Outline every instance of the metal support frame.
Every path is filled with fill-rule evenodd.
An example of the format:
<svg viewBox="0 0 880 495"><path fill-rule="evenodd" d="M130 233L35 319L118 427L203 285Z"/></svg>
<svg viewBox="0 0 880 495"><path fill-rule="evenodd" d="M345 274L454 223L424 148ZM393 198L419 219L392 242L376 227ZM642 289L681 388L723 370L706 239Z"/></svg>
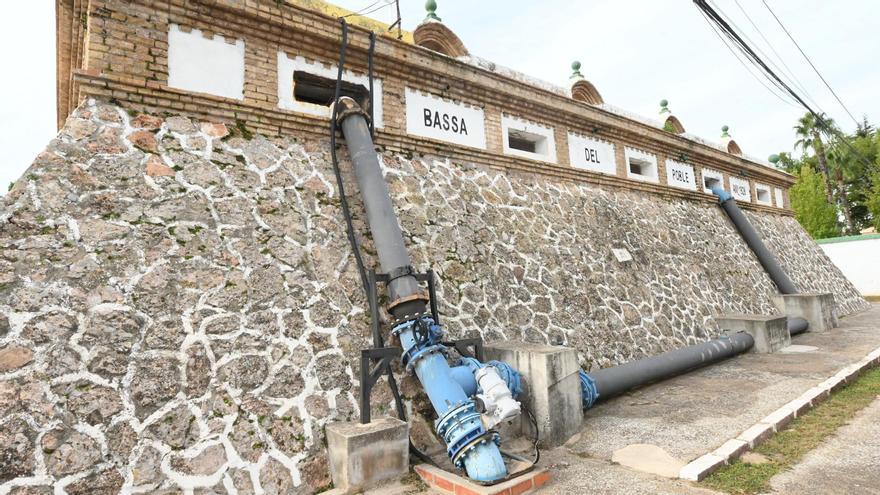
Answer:
<svg viewBox="0 0 880 495"><path fill-rule="evenodd" d="M387 284L393 279L392 275L374 272L376 270L369 270L367 275L368 281L368 302L371 315L371 323L374 348L361 350L360 393L361 424L371 423L371 391L381 376L392 373L391 365L394 360L401 358L403 351L400 347L386 347L381 333L380 314L380 307L378 299L378 283ZM475 358L482 362L484 358L482 338L472 338L441 343L446 346L453 348L462 356ZM440 321L437 305L433 269L422 273L409 272L419 282L427 283L428 288L431 316L438 325ZM406 418L399 392L395 382L388 381L396 403L398 416L402 419Z"/></svg>

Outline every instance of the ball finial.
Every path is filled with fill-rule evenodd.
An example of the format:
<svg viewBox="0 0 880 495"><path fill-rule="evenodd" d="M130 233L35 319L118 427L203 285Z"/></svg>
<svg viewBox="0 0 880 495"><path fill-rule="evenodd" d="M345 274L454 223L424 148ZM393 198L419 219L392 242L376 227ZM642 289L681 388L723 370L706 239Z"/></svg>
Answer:
<svg viewBox="0 0 880 495"><path fill-rule="evenodd" d="M725 125L724 124L721 128L722 132L722 137L729 137L729 132L728 134L729 128L729 126Z"/></svg>
<svg viewBox="0 0 880 495"><path fill-rule="evenodd" d="M664 99L660 100L660 105L661 107L660 112L661 114L666 113L670 113L670 111L668 108L668 104L669 104L668 100Z"/></svg>
<svg viewBox="0 0 880 495"><path fill-rule="evenodd" d="M780 156L777 154L772 154L768 157L768 161L774 164L777 164L780 160Z"/></svg>
<svg viewBox="0 0 880 495"><path fill-rule="evenodd" d="M583 78L583 76L581 72L580 71L582 64L578 61L573 61L571 64L572 73L571 78Z"/></svg>
<svg viewBox="0 0 880 495"><path fill-rule="evenodd" d="M426 20L434 20L438 21L442 20L436 15L437 5L436 0L427 0L425 4L425 8L427 12Z"/></svg>

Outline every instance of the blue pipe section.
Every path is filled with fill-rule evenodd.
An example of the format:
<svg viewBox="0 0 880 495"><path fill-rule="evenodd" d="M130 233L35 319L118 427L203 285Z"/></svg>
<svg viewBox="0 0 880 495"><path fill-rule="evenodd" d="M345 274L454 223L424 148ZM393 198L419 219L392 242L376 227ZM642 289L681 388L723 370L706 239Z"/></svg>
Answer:
<svg viewBox="0 0 880 495"><path fill-rule="evenodd" d="M474 404L458 381L463 378L462 371L452 371L446 359L447 348L438 342L443 330L430 317L425 316L397 325L391 334L399 336L404 353L402 358L408 369L414 371L422 384L438 416L435 425L438 434L447 444L447 453L456 467L465 469L469 478L479 481L494 481L507 476L507 470L499 449L500 437L494 432L487 431ZM457 368L470 368L466 364Z"/></svg>
<svg viewBox="0 0 880 495"><path fill-rule="evenodd" d="M719 204L722 204L732 199L733 199L732 195L719 186L716 186L711 188L712 193L719 197Z"/></svg>
<svg viewBox="0 0 880 495"><path fill-rule="evenodd" d="M584 409L589 409L595 404L599 397L599 394L595 384L595 380L588 374L584 371L580 369L579 374L581 383L582 395L582 404Z"/></svg>

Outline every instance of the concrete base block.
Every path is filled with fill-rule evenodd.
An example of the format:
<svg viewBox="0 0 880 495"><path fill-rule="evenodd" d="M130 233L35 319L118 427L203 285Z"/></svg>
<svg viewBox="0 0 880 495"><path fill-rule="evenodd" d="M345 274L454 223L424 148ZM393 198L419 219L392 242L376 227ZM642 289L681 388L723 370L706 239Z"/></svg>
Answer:
<svg viewBox="0 0 880 495"><path fill-rule="evenodd" d="M787 328L787 318L783 316L745 315L722 315L715 318L716 321L723 330L733 332L746 331L756 340L751 352L766 353L775 352L790 345L791 337Z"/></svg>
<svg viewBox="0 0 880 495"><path fill-rule="evenodd" d="M538 432L541 446L547 448L562 445L569 438L580 430L583 419L580 379L578 373L580 369L575 349L518 342L497 342L484 345L486 359L503 361L513 366L522 374L524 383L524 392L518 399L534 414L538 427ZM517 433L533 435L533 426L527 414L523 413L520 418L518 424L513 426ZM512 433L509 428L501 433Z"/></svg>
<svg viewBox="0 0 880 495"><path fill-rule="evenodd" d="M773 297L773 301L779 310L789 317L800 317L806 319L809 323L808 332L823 332L831 330L839 325L837 309L833 293L808 293L804 294L778 295Z"/></svg>
<svg viewBox="0 0 880 495"><path fill-rule="evenodd" d="M405 476L409 469L409 435L407 423L394 418L386 417L374 419L370 424L362 424L358 422L331 423L326 426L326 434L331 475L335 487L352 492L368 487L389 479Z"/></svg>

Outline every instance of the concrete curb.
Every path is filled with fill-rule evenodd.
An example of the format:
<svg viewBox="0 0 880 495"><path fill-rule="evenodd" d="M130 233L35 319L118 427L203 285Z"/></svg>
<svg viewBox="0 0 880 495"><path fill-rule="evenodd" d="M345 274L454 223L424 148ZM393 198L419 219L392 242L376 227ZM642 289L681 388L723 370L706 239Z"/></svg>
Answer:
<svg viewBox="0 0 880 495"><path fill-rule="evenodd" d="M784 405L715 450L692 461L680 470L678 478L693 481L701 481L722 466L734 461L744 453L762 443L797 417L805 413L829 397L834 392L856 379L864 372L880 364L880 348L876 348L859 361L843 368L834 375L813 387L797 398Z"/></svg>

